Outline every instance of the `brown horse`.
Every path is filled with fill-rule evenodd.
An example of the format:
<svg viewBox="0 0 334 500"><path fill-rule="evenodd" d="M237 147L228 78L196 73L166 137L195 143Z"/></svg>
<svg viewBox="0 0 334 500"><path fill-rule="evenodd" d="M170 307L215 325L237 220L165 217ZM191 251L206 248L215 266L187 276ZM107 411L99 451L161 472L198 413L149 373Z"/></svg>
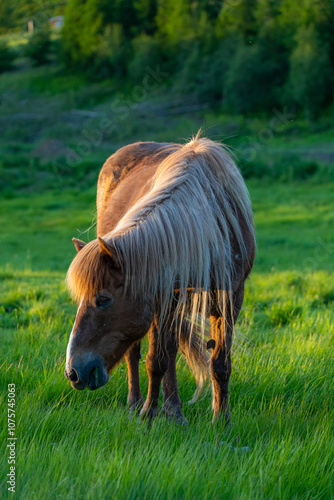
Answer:
<svg viewBox="0 0 334 500"><path fill-rule="evenodd" d="M110 371L125 354L129 373L129 403L133 406L141 402L142 397L139 388L138 367L141 340L148 331L149 349L146 363L149 380L148 396L140 414L152 417L157 414L160 385L163 378L164 398L164 411L171 416L182 416L176 381L175 358L180 343L196 373L199 384L204 377L205 357L195 330L204 333L206 319L210 317L212 338L211 373L213 392L214 420L224 416L229 421L228 386L231 370L231 350L233 329L243 302L244 283L251 270L255 252L255 240L249 196L240 172L222 145L197 136L187 144L136 143L122 148L108 159L99 175L97 195L97 238L87 244L74 239L78 252L69 269L67 279L72 296L80 303L68 346L65 373L74 388L81 389L88 387L95 389L107 383Z"/></svg>

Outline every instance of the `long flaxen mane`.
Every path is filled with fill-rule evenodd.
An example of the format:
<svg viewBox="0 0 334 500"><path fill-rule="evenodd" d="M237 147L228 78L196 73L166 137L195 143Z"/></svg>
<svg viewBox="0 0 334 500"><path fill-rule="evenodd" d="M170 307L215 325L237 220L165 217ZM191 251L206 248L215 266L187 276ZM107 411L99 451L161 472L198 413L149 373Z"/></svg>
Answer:
<svg viewBox="0 0 334 500"><path fill-rule="evenodd" d="M129 209L114 229L102 238L114 247L123 262L125 277L125 292L129 290L133 298L147 294L157 303L162 320L172 313L181 325L182 317L187 316L192 328L197 325L204 331L206 319L214 293L216 306L225 317L228 295L231 291L234 266L232 246L236 241L241 257L241 262L246 265L248 257L240 226L240 215L249 231L253 234L252 210L248 192L240 172L225 148L220 144L197 136L183 146L172 146L171 154L162 160L153 178L149 191ZM68 271L67 280L70 291L77 300L93 298L107 283L109 275L107 259L100 255L98 240L93 240L78 253Z"/></svg>

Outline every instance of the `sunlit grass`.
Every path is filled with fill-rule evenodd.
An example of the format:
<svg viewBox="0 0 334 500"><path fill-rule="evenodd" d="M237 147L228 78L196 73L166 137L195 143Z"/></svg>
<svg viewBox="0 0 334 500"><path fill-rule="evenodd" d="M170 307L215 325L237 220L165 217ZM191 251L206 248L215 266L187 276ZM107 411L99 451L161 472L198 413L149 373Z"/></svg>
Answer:
<svg viewBox="0 0 334 500"><path fill-rule="evenodd" d="M334 287L333 258L330 245L312 267L305 259L315 258L318 237L326 241L333 235L332 184L276 185L274 189L251 182L250 187L254 208L258 238L258 258L247 287L244 307L238 322L233 354L233 370L230 387L232 422L227 429L211 426L211 397L209 388L195 405L187 405L196 386L183 357L177 362L180 393L189 427L181 428L161 417L149 428L137 418L130 419L126 408L127 374L124 362L118 366L107 385L95 392L74 392L63 376L66 346L76 310L64 286L65 270L74 254L71 239L89 226L93 218L94 192L41 195L30 199L18 198L1 202L6 211L1 216L2 234L1 249L4 260L0 270L1 290L0 328L1 332L1 440L6 441L6 385L15 381L17 396L17 498L158 499L331 499L334 494L332 479L334 451L333 322ZM143 393L148 389L144 355L139 365ZM5 451L1 456L1 478L6 476L8 467ZM6 498L6 484L2 482L0 493L2 498Z"/></svg>

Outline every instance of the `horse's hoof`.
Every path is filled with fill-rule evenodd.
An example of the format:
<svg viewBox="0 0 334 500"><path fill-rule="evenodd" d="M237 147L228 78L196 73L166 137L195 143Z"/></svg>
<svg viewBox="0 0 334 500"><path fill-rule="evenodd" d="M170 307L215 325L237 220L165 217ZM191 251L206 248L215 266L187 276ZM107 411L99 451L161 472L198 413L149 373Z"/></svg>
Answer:
<svg viewBox="0 0 334 500"><path fill-rule="evenodd" d="M148 407L147 407L144 405L139 414L142 419L151 421L153 419L157 417L159 411L158 408Z"/></svg>
<svg viewBox="0 0 334 500"><path fill-rule="evenodd" d="M217 412L214 413L212 421L212 424L217 424L222 423L226 426L225 427L229 425L231 417L231 414L229 408L225 411Z"/></svg>
<svg viewBox="0 0 334 500"><path fill-rule="evenodd" d="M168 420L174 421L177 425L184 426L189 424L188 420L184 417L182 411L179 407L175 408L170 407L168 408L163 408L162 410L165 416Z"/></svg>
<svg viewBox="0 0 334 500"><path fill-rule="evenodd" d="M175 423L178 425L182 426L186 426L190 423L189 422L183 415L179 416L176 416L174 419Z"/></svg>
<svg viewBox="0 0 334 500"><path fill-rule="evenodd" d="M143 408L144 402L143 398L140 398L136 399L128 399L127 403L129 408L129 412L130 416L134 416L138 414L141 410Z"/></svg>

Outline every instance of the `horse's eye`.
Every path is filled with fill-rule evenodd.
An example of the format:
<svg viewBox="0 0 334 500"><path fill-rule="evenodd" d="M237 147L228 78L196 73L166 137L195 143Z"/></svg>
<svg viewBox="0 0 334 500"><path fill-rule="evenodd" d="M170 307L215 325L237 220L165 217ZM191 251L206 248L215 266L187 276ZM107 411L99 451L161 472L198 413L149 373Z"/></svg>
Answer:
<svg viewBox="0 0 334 500"><path fill-rule="evenodd" d="M97 296L96 299L96 307L100 309L105 309L109 307L112 303L113 299L109 297L103 296Z"/></svg>

